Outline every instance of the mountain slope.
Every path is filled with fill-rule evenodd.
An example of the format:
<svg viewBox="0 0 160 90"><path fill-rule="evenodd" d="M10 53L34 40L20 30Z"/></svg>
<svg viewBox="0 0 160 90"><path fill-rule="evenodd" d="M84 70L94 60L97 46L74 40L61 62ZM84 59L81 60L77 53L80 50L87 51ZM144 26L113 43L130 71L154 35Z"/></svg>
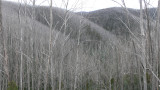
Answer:
<svg viewBox="0 0 160 90"><path fill-rule="evenodd" d="M49 23L50 19L50 14L49 7L33 6L8 2L3 2L2 5L3 22L4 38L4 49L2 46L0 50L6 52L0 56L4 56L0 59L0 70L4 71L0 75L0 81L6 83L0 83L0 89L3 88L2 90L6 90L8 85L11 83L16 84L18 88L22 87L23 89L42 90L40 89L48 90L52 89L57 90L74 90L72 89L81 90L101 90L112 89L110 84L115 85L110 82L115 82L118 84L122 84L119 79L129 73L137 73L137 71L130 71L130 66L135 68L131 68L131 70L137 69L137 62L131 62L135 60L135 53L130 53L134 51L132 45L137 46L137 43L128 42L131 44L123 43L122 39L117 37L113 32L108 31L103 27L92 21L82 16L66 10L58 8L52 8L53 12L53 27L50 31ZM136 54L139 54L140 50L134 47ZM123 15L123 12L118 12L118 14ZM106 17L108 18L103 20L107 20L111 17ZM113 23L117 23L117 21L113 21ZM118 27L114 30L119 30ZM110 18L116 20L118 19ZM128 80L124 78L123 80ZM124 28L123 26L120 28Z"/></svg>
<svg viewBox="0 0 160 90"><path fill-rule="evenodd" d="M72 12L67 13L70 17L66 24L67 28L64 27L64 17L66 11L58 8L53 8L53 19L54 25L53 23L54 28L52 30L52 37L50 37L51 32L49 26L45 20L49 21L49 12L48 7L36 7L35 19L32 18L31 9L34 8L30 6L26 6L14 3L8 2L3 2L2 7L3 21L2 19L4 34L4 44L6 52L5 53L5 59L0 59L1 64L0 70L4 71L4 75L0 75L1 82L6 81L8 82L2 84L0 83L1 86L7 86L7 83L14 82L19 87L21 87L21 79L22 81L22 88L31 88L35 90L45 88L46 90L52 87L57 90L61 81L62 83L62 87L65 86L65 88L72 89L75 83L79 84L81 86L86 85L88 80L92 80L95 84L92 86L99 88L100 84L97 84L102 77L97 78L99 73L99 69L106 71L100 73L107 73L105 65L108 65L107 62L115 62L114 58L114 54L115 52L113 47L121 45L120 41L114 35L92 22L88 20L81 16L77 15ZM104 66L97 65L99 60L103 60ZM8 88L6 87L1 90L5 90ZM46 14L46 19L43 18ZM74 82L76 77L77 81L73 83ZM55 24L58 22L57 27ZM103 59L102 57L102 51L103 53ZM86 77L83 79L82 81L82 77ZM71 83L65 82L70 81ZM86 80L85 78L89 78ZM115 72L111 73L114 74ZM79 37L80 35L80 41ZM105 74L102 75L105 76Z"/></svg>
<svg viewBox="0 0 160 90"><path fill-rule="evenodd" d="M80 29L81 37L81 41L88 40L102 40L104 41L108 39L108 38L112 39L113 37L115 40L115 36L114 36L109 32L102 28L96 24L90 21L83 17L72 12L63 10L64 9L57 8L53 8L53 26L56 30L60 30L63 34L64 33L64 31L66 35L70 34L70 37L73 38L77 38L77 36ZM49 26L50 16L49 16L50 14L49 7L45 7L41 6L43 7L35 7L35 19L39 22L47 26ZM13 4L9 6L14 9L13 10L18 13L19 10L23 12L25 11L25 6L20 6L20 9ZM33 9L31 6L26 6L27 16L31 18L32 17L32 13ZM4 3L4 5L8 5L8 3ZM24 15L24 13L21 14ZM64 30L65 27L65 31Z"/></svg>
<svg viewBox="0 0 160 90"><path fill-rule="evenodd" d="M133 34L138 35L140 32L139 24L140 10L133 9L127 8L127 10L123 8L117 7L113 7L115 8L110 8L98 10L90 12L81 12L83 13L79 12L78 14L81 14L88 19L102 27L108 31L112 32L114 34L123 38L125 37L126 38L132 34L130 33L135 33ZM154 20L155 18L156 20L156 8L149 8L147 12L149 16L149 18ZM146 21L145 11L144 9L144 18Z"/></svg>
<svg viewBox="0 0 160 90"><path fill-rule="evenodd" d="M109 9L104 9L91 12L86 13L82 13L82 15L95 23L96 23L106 29L106 30L111 32L119 36L123 36L128 37L128 36L130 33L126 26L124 25L126 24L128 25L132 32L138 31L140 29L138 28L134 28L136 27L134 26L139 27L139 24L137 22L131 15L127 14L126 10L125 10L122 8L107 8ZM132 14L134 13L134 16L138 15L138 12L136 10L128 9L130 13L131 10Z"/></svg>

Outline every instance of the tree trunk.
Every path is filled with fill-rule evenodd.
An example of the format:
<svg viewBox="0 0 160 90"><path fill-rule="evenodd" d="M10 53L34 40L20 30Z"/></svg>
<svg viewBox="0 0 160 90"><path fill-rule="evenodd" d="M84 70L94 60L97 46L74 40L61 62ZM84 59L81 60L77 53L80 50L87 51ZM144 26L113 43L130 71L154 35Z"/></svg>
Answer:
<svg viewBox="0 0 160 90"><path fill-rule="evenodd" d="M1 0L0 1L0 46L4 45L3 44L2 42L3 42L2 34L3 36L2 29L2 12L1 7L2 3ZM1 56L0 63L0 82L2 82L2 58L3 60L2 56ZM0 83L0 90L2 89L2 83ZM0 51L0 56L1 54L2 55L2 51Z"/></svg>
<svg viewBox="0 0 160 90"><path fill-rule="evenodd" d="M142 0L138 0L140 1L140 22L141 36L141 51L142 49L141 53L142 57L141 60L143 67L143 89L146 90L147 90L147 85L146 72L146 49L145 51L146 43L145 45L146 41L146 38L144 29L143 24L143 15L142 4Z"/></svg>

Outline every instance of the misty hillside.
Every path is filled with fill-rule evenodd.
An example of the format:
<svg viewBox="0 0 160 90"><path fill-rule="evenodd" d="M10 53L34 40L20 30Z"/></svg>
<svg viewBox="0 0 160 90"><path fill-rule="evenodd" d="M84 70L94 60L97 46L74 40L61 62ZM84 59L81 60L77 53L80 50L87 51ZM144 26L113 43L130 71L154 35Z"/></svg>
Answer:
<svg viewBox="0 0 160 90"><path fill-rule="evenodd" d="M125 9L119 7L103 9L90 12L80 12L78 13L55 7L40 6L30 5L3 1L0 5L1 8L0 15L2 27L0 27L0 90L142 90L146 88L149 90L154 90L158 88L159 72L159 53L160 50L159 45L159 22L157 19L159 15L156 8L152 8L147 10L142 10L144 16L140 17L142 11L129 8ZM144 37L142 32L144 29ZM148 13L148 16L144 14Z"/></svg>

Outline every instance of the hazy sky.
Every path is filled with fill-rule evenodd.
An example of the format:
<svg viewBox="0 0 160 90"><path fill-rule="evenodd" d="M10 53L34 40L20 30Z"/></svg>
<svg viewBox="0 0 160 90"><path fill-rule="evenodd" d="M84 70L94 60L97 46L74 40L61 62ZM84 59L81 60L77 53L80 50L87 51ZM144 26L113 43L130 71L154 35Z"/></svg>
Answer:
<svg viewBox="0 0 160 90"><path fill-rule="evenodd" d="M69 2L68 9L70 9L74 11L91 11L99 9L107 8L112 7L119 7L121 3L121 0L114 0L117 1L120 4L117 4L118 3L111 1L113 0L53 0L53 2L54 6L64 8L64 2L70 1ZM126 4L127 7L130 8L134 8L138 9L139 7L139 0L124 0ZM42 5L46 6L49 5L49 1L51 0L36 0L36 4L38 5ZM145 0L148 1L150 3L150 7L157 7L158 3L157 5L158 0ZM32 3L32 0L4 0L5 1L24 2L24 1L26 2L27 1L27 3Z"/></svg>

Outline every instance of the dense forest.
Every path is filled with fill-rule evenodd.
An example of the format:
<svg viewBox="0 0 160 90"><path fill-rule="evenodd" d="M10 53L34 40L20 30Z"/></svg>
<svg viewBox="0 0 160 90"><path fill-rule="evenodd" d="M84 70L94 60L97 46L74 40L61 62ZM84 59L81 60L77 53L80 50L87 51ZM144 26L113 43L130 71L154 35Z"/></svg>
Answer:
<svg viewBox="0 0 160 90"><path fill-rule="evenodd" d="M139 0L139 5L140 9L135 9L127 8L124 0L122 0L122 7L117 7L109 8L88 12L73 12L67 9L67 2L64 2L66 6L66 9L57 8L53 6L54 0L50 0L49 6L39 6L35 4L37 0L31 0L31 4L23 3L17 3L0 0L0 90L160 90L159 84L160 80L160 14L160 1L158 1L158 8L149 8L149 3L145 0Z"/></svg>

